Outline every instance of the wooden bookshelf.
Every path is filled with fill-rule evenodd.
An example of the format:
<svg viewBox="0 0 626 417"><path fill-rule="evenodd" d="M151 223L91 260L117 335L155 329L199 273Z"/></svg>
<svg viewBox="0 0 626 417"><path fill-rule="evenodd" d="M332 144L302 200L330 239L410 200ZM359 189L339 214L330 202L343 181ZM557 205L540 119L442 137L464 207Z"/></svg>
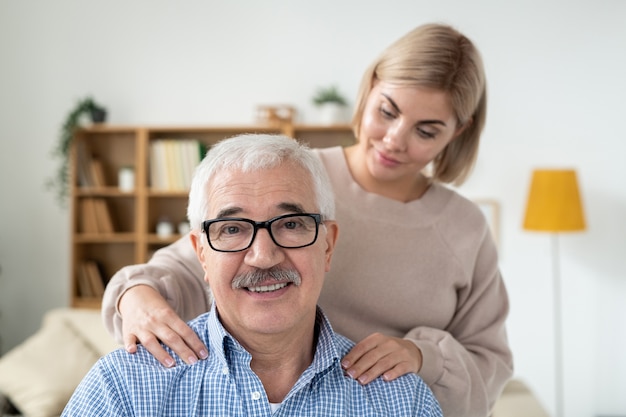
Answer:
<svg viewBox="0 0 626 417"><path fill-rule="evenodd" d="M274 133L296 138L312 147L346 146L355 142L350 125L322 126L284 123L276 126L256 125L226 126L171 126L167 127L94 125L76 132L71 155L70 167L71 195L71 303L73 307L101 308L101 295L96 295L86 278L94 279L94 273L98 272L104 285L113 274L123 266L146 262L156 250L180 238L175 226L186 219L188 189L156 189L151 184L155 180L150 168L154 163L153 144L161 140L177 141L194 140L204 149L224 138L244 133ZM125 167L133 167L136 186L131 191L121 191L118 185L118 172ZM174 234L165 238L156 234L156 225L164 216L174 224ZM85 269L86 264L91 274L87 275Z"/></svg>

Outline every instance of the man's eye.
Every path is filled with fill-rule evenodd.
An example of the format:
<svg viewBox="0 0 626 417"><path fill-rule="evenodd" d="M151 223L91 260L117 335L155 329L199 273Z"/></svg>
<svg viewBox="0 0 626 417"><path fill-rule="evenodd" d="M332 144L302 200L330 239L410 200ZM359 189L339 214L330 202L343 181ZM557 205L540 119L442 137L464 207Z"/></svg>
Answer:
<svg viewBox="0 0 626 417"><path fill-rule="evenodd" d="M295 221L287 221L289 222L285 222L284 226L286 229L290 229L292 230L298 228L300 225L301 224Z"/></svg>
<svg viewBox="0 0 626 417"><path fill-rule="evenodd" d="M240 227L237 225L225 225L221 230L220 234L231 235L236 234L240 232Z"/></svg>

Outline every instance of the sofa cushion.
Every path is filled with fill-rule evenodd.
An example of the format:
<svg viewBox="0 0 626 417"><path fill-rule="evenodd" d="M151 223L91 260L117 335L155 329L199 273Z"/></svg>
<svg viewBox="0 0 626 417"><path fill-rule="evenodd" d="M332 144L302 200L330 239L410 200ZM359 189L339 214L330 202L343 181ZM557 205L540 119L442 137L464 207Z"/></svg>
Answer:
<svg viewBox="0 0 626 417"><path fill-rule="evenodd" d="M518 379L512 379L507 384L498 400L497 400L490 417L549 417L549 415L537 398L524 382Z"/></svg>
<svg viewBox="0 0 626 417"><path fill-rule="evenodd" d="M0 358L0 390L24 415L36 417L58 416L81 380L98 358L117 347L113 340L105 331L98 310L64 309L50 310L44 317L41 328L33 335Z"/></svg>

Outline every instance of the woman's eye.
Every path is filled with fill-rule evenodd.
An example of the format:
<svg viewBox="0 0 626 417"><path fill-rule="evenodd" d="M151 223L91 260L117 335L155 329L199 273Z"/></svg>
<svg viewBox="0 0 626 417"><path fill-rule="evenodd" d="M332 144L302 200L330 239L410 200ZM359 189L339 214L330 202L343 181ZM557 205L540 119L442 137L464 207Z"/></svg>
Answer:
<svg viewBox="0 0 626 417"><path fill-rule="evenodd" d="M391 110L387 108L384 106L380 106L379 111L383 116L384 117L390 119L395 118L395 113Z"/></svg>
<svg viewBox="0 0 626 417"><path fill-rule="evenodd" d="M436 136L436 132L432 132L422 129L423 128L418 128L417 131L419 136L426 139L432 139Z"/></svg>

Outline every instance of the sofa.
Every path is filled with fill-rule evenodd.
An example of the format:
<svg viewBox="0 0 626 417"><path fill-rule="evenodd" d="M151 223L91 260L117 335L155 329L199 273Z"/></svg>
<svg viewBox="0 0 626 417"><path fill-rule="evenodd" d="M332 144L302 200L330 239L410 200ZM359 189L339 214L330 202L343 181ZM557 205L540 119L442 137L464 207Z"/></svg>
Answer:
<svg viewBox="0 0 626 417"><path fill-rule="evenodd" d="M78 383L99 357L119 347L105 331L98 310L62 308L47 312L38 331L19 345L12 349L0 358L0 409L5 414L13 415L19 412L26 416L41 417L58 416Z"/></svg>
<svg viewBox="0 0 626 417"><path fill-rule="evenodd" d="M105 330L101 320L99 310L60 308L49 311L44 317L40 329L33 335L0 358L0 416L20 415L32 417L48 417L59 416L65 404L79 382L99 357L119 347ZM530 389L522 381L514 379L508 383L493 410L492 417L549 417Z"/></svg>

